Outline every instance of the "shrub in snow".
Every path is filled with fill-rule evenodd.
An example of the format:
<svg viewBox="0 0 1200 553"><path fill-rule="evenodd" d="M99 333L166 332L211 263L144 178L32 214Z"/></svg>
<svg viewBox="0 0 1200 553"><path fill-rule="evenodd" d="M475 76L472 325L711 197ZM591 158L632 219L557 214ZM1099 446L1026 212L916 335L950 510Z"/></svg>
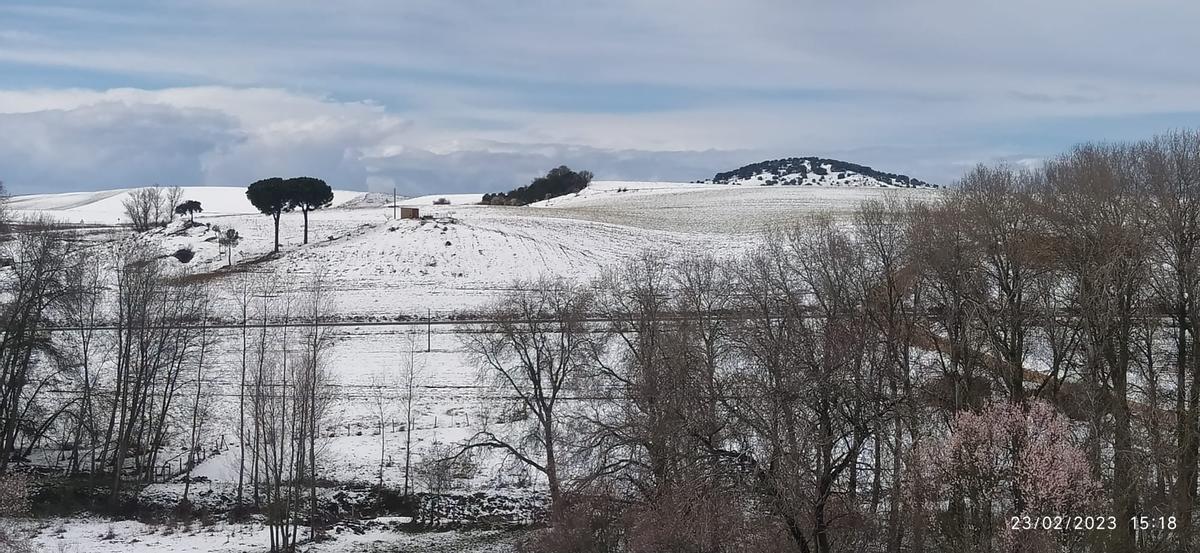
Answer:
<svg viewBox="0 0 1200 553"><path fill-rule="evenodd" d="M27 476L22 474L10 474L5 476L0 476L0 517L20 516L27 512L29 507L29 484Z"/></svg>
<svg viewBox="0 0 1200 553"><path fill-rule="evenodd" d="M29 485L28 478L22 474L11 474L4 476L0 476L0 551L16 553L32 552L33 548L28 538L21 535L22 530L16 522L4 518L24 515L29 510Z"/></svg>

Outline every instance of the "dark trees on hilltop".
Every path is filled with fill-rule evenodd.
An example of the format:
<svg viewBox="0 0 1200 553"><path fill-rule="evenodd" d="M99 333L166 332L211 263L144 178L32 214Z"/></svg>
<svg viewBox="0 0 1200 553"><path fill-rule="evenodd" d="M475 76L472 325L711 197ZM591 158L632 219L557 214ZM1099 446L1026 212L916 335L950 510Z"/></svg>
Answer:
<svg viewBox="0 0 1200 553"><path fill-rule="evenodd" d="M246 194L250 202L262 213L273 217L274 225L274 253L279 251L279 222L281 213L293 210L290 193L284 179L277 176L257 181L249 185Z"/></svg>
<svg viewBox="0 0 1200 553"><path fill-rule="evenodd" d="M588 171L575 172L566 166L560 166L551 170L544 176L533 180L530 184L505 193L485 194L481 203L495 205L523 205L581 191L589 185L593 177L592 173Z"/></svg>
<svg viewBox="0 0 1200 553"><path fill-rule="evenodd" d="M247 191L247 197L261 213L273 216L275 229L274 253L279 251L279 220L282 213L298 209L304 214L304 243L308 244L308 212L328 206L333 202L333 193L331 187L323 180L312 177L300 177L285 179L278 177L272 177L251 183Z"/></svg>
<svg viewBox="0 0 1200 553"><path fill-rule="evenodd" d="M311 177L298 177L285 180L285 184L290 195L290 206L294 209L298 208L303 213L304 221L304 244L308 244L308 212L328 206L333 202L333 192L330 186L323 180Z"/></svg>
<svg viewBox="0 0 1200 553"><path fill-rule="evenodd" d="M195 200L188 200L174 207L174 213L181 216L185 215L189 215L190 222L194 222L194 213L203 211L203 209L200 202Z"/></svg>
<svg viewBox="0 0 1200 553"><path fill-rule="evenodd" d="M853 173L865 176L891 186L917 188L938 188L936 185L906 175L877 170L867 166L833 159L814 157L798 157L764 161L747 165L731 171L717 173L712 179L714 183L721 184L739 180L747 180L766 175L774 175L763 184L770 184L776 177L796 174L800 175L800 180L785 180L779 184L802 184L805 176L810 173L817 175L838 174L840 178L844 178L849 174Z"/></svg>

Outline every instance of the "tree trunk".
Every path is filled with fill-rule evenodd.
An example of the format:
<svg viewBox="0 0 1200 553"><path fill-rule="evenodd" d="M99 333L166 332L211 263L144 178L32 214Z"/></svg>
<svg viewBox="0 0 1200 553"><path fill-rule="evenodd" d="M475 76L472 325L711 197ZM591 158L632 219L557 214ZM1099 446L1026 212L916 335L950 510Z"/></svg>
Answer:
<svg viewBox="0 0 1200 553"><path fill-rule="evenodd" d="M550 416L551 415L547 414L543 428L545 438L546 452L546 473L549 485L551 498L550 515L552 520L558 520L561 514L562 503L561 498L562 493L558 476L557 463L555 452L555 445L554 432Z"/></svg>
<svg viewBox="0 0 1200 553"><path fill-rule="evenodd" d="M281 215L277 213L273 215L274 219L274 248L273 253L278 253L279 249L279 231L280 219Z"/></svg>
<svg viewBox="0 0 1200 553"><path fill-rule="evenodd" d="M247 365L247 353L248 343L247 334L248 298L242 297L247 303L242 303L242 348L240 382L238 397L239 397L239 424L238 428L239 450L238 484L237 493L237 504L240 509L244 498L245 454L246 442L245 419L245 413Z"/></svg>

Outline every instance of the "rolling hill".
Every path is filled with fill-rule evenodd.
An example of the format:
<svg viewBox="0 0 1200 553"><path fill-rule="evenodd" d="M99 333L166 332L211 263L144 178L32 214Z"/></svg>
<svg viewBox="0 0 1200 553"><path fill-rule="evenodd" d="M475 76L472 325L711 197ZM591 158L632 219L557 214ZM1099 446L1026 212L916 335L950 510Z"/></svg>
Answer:
<svg viewBox="0 0 1200 553"><path fill-rule="evenodd" d="M904 175L880 171L866 166L838 160L815 157L799 157L765 161L744 166L735 170L716 174L711 181L717 184L758 185L786 185L858 187L909 188L937 188L937 185Z"/></svg>

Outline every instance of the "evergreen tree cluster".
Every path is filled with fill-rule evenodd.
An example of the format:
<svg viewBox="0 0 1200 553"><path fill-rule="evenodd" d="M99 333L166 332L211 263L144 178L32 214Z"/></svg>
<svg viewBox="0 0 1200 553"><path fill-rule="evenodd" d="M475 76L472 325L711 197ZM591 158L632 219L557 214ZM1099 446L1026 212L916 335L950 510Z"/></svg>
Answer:
<svg viewBox="0 0 1200 553"><path fill-rule="evenodd" d="M250 202L262 213L274 217L275 241L274 251L279 252L279 221L281 214L298 209L304 214L304 243L308 244L308 212L328 206L333 202L333 191L325 181L312 177L302 177L290 178L273 177L257 181L248 186L246 195Z"/></svg>
<svg viewBox="0 0 1200 553"><path fill-rule="evenodd" d="M588 171L575 172L566 166L560 166L551 170L545 175L534 180L528 185L506 192L484 194L482 204L493 205L523 205L581 191L589 185L593 177L592 173Z"/></svg>
<svg viewBox="0 0 1200 553"><path fill-rule="evenodd" d="M198 212L203 212L203 210L201 202L194 200L187 200L174 207L174 213L181 216L185 215L189 216L190 221L194 223L194 214Z"/></svg>

